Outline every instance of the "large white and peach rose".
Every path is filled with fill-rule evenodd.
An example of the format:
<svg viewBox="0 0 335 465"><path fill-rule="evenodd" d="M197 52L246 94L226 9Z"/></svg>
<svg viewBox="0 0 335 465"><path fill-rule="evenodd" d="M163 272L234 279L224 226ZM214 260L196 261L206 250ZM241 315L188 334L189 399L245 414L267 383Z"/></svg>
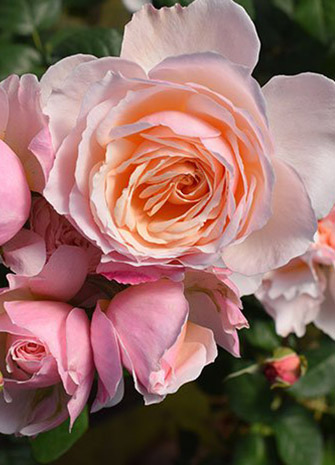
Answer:
<svg viewBox="0 0 335 465"><path fill-rule="evenodd" d="M333 115L335 108L335 83L323 76L308 73L292 77L275 77L262 89L252 76L260 45L254 26L244 9L231 0L197 0L186 8L176 7L157 10L148 4L136 13L126 29L120 58L78 55L64 59L49 69L41 81L44 110L49 118L49 127L55 152L55 160L44 194L58 212L65 215L76 228L102 250L104 273L108 273L108 262L114 272L116 263L134 267L190 267L203 269L215 264L248 275L255 275L285 264L292 258L305 252L316 230L316 219L326 215L335 200L335 127Z"/></svg>

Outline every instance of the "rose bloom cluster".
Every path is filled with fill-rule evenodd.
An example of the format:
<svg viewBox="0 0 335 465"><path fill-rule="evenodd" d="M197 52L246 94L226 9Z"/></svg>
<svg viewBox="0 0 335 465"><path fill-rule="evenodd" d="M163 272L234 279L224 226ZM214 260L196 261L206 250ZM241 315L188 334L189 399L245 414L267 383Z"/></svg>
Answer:
<svg viewBox="0 0 335 465"><path fill-rule="evenodd" d="M217 345L239 357L238 329L249 327L239 298L255 291L264 279L258 294L277 321L280 334L295 330L301 335L305 324L312 321L335 337L334 270L335 239L334 212L327 216L335 202L335 83L320 75L307 73L292 77L276 76L262 88L251 76L261 47L254 26L244 9L231 0L196 0L189 6L158 9L149 4L137 11L126 28L120 57L69 56L49 68L39 82L33 75L11 76L0 83L0 239L2 263L8 268L8 286L0 292L0 432L33 436L56 426L69 417L71 427L86 404L94 382L92 412L117 404L124 393L123 373L127 369L146 404L157 403L185 383L197 378L204 367L217 357Z"/></svg>

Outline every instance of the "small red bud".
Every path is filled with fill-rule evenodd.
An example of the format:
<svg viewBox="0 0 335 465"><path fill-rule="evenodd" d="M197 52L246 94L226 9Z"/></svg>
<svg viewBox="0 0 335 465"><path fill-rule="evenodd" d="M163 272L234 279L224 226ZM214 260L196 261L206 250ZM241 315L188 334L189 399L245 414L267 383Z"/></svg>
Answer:
<svg viewBox="0 0 335 465"><path fill-rule="evenodd" d="M290 349L284 348L280 348L275 351L273 358L266 360L263 365L263 372L270 383L272 387L289 387L295 384L305 372L306 368L306 361L304 357L298 355Z"/></svg>

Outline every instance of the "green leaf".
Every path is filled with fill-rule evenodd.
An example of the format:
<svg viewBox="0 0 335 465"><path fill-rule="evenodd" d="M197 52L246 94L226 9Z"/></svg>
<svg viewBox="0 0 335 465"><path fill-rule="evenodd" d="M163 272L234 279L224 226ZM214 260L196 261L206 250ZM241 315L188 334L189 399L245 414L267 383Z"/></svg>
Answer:
<svg viewBox="0 0 335 465"><path fill-rule="evenodd" d="M270 463L266 444L266 440L263 436L256 434L251 434L238 440L235 450L234 456L233 465L268 465Z"/></svg>
<svg viewBox="0 0 335 465"><path fill-rule="evenodd" d="M274 5L281 9L288 15L291 17L294 13L294 8L295 4L294 0L273 0Z"/></svg>
<svg viewBox="0 0 335 465"><path fill-rule="evenodd" d="M36 460L42 464L45 464L55 460L61 456L71 448L75 443L88 429L88 411L86 407L76 421L70 434L69 432L69 419L56 428L52 430L38 435L37 438L31 440L31 443L33 454Z"/></svg>
<svg viewBox="0 0 335 465"><path fill-rule="evenodd" d="M79 28L75 29L67 29L60 31L54 35L48 44L48 48L51 48L52 55L58 59L74 54L81 53L94 55L98 57L111 56L118 56L120 52L122 40L122 35L116 29L94 28Z"/></svg>
<svg viewBox="0 0 335 465"><path fill-rule="evenodd" d="M324 455L322 465L334 465L335 463L335 446L333 442L334 441L328 441L325 446L324 449Z"/></svg>
<svg viewBox="0 0 335 465"><path fill-rule="evenodd" d="M267 320L256 320L250 325L250 329L243 331L243 334L248 343L257 348L269 352L271 352L278 347L281 343L281 339L277 335L275 331L274 322Z"/></svg>
<svg viewBox="0 0 335 465"><path fill-rule="evenodd" d="M61 11L61 0L1 0L0 5L0 28L4 29L5 31L21 35L31 35L35 29L46 29L53 25L59 18Z"/></svg>
<svg viewBox="0 0 335 465"><path fill-rule="evenodd" d="M227 380L225 384L225 389L229 399L229 405L236 415L242 419L249 422L271 422L273 414L271 410L271 406L273 395L270 389L268 382L262 374L246 374L239 377Z"/></svg>
<svg viewBox="0 0 335 465"><path fill-rule="evenodd" d="M334 0L298 0L294 2L293 0L273 0L275 5L283 10L312 36L322 42L327 42L335 37L335 4Z"/></svg>
<svg viewBox="0 0 335 465"><path fill-rule="evenodd" d="M288 391L297 397L306 398L318 397L326 395L335 389L335 345L333 341L328 341L319 348L306 353L306 357L308 364L307 373Z"/></svg>
<svg viewBox="0 0 335 465"><path fill-rule="evenodd" d="M275 437L279 454L281 459L285 465L321 465L322 461L323 450L322 437L319 429L317 425L308 413L302 408L295 406L281 414L274 424Z"/></svg>
<svg viewBox="0 0 335 465"><path fill-rule="evenodd" d="M42 59L40 53L33 48L27 45L15 44L0 42L0 47L1 51L0 56L0 79L4 79L10 74L14 73L19 75L21 74L30 72L38 74L41 68Z"/></svg>

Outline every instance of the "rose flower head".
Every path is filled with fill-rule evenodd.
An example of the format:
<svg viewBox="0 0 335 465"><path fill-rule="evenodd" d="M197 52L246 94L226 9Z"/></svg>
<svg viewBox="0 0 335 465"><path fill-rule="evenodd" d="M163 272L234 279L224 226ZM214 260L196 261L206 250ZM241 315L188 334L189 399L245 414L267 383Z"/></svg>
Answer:
<svg viewBox="0 0 335 465"><path fill-rule="evenodd" d="M279 76L273 79L262 89L251 75L258 59L260 44L253 24L243 8L231 0L196 0L186 8L178 6L156 10L150 3L137 12L126 28L120 58L77 55L61 60L48 70L41 80L43 108L48 118L55 159L44 194L58 213L66 215L70 222L103 252L102 263L107 276L109 263L114 275L117 262L135 268L156 267L160 270L172 267L205 269L211 266L226 267L236 272L252 275L268 271L305 252L316 230L316 219L325 215L335 201L334 182L335 178L334 129L329 115L335 111L335 83L323 76L307 73L292 77Z"/></svg>

